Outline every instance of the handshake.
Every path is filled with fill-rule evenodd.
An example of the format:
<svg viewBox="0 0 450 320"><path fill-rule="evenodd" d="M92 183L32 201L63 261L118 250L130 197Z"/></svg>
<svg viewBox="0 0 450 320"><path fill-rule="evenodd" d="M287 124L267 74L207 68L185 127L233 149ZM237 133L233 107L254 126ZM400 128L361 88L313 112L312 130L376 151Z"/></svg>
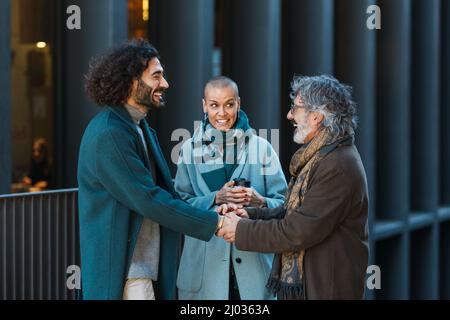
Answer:
<svg viewBox="0 0 450 320"><path fill-rule="evenodd" d="M221 215L218 228L216 235L219 237L223 237L225 241L230 243L234 243L235 239L236 229L239 222L242 218L249 218L247 211L242 208L242 206L231 203L227 204L223 204L216 208L216 212Z"/></svg>

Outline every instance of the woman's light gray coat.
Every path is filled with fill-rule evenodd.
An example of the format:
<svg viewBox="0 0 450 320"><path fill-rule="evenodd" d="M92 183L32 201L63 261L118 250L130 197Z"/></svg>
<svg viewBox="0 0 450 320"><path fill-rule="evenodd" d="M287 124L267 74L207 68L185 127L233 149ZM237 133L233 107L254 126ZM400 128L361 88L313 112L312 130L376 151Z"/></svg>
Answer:
<svg viewBox="0 0 450 320"><path fill-rule="evenodd" d="M177 284L180 299L196 299L223 300L228 299L229 285L229 269L231 256L242 299L254 299L259 300L272 298L265 287L272 265L273 255L240 251L220 238L214 236L208 243L186 236L177 279ZM231 180L235 178L245 178L251 181L251 185L260 195L265 196L268 208L274 208L283 204L285 191L287 187L286 181L277 155L268 141L252 133L246 146L238 152L238 165L233 174ZM200 164L196 156L208 154L213 156L222 153L221 148L214 144L201 144L202 130L198 128L193 137L184 143L181 149L175 183L175 189L182 198L193 206L198 208L209 209L215 206L214 202L217 191L212 192L203 178L201 174L223 167L222 163L210 159Z"/></svg>

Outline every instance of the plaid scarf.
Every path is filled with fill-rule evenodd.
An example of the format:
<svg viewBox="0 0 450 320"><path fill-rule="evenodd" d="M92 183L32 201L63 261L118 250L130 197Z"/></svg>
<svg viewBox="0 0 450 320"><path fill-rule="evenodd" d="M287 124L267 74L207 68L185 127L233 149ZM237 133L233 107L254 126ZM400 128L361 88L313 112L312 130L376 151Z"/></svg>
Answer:
<svg viewBox="0 0 450 320"><path fill-rule="evenodd" d="M290 163L290 171L291 177L286 194L286 198L284 206L288 215L300 210L303 201L309 187L310 174L312 169L316 167L319 161L336 148L341 145L353 145L353 135L349 135L338 137L331 135L327 129L322 129L313 139L310 143L303 145L293 156ZM298 300L305 299L303 261L305 250L298 252L286 252L275 255L270 276L266 287L273 292L280 300Z"/></svg>

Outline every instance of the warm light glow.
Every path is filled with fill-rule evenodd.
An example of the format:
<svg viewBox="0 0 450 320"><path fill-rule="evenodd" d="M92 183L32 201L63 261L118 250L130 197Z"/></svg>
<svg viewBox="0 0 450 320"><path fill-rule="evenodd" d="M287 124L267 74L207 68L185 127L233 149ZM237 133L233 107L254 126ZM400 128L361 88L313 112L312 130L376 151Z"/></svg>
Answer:
<svg viewBox="0 0 450 320"><path fill-rule="evenodd" d="M142 0L142 16L144 21L148 21L149 19L149 0Z"/></svg>
<svg viewBox="0 0 450 320"><path fill-rule="evenodd" d="M36 47L42 49L46 47L47 46L46 42L37 42L36 45Z"/></svg>

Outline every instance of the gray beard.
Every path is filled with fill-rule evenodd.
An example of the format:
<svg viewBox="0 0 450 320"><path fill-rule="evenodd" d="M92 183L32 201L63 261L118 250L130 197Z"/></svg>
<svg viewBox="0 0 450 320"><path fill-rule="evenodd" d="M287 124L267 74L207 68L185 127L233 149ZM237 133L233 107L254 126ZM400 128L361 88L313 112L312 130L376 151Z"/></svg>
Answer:
<svg viewBox="0 0 450 320"><path fill-rule="evenodd" d="M304 144L305 142L305 140L309 133L312 131L311 128L309 128L305 126L298 126L296 130L295 131L293 138L294 142L298 144Z"/></svg>

